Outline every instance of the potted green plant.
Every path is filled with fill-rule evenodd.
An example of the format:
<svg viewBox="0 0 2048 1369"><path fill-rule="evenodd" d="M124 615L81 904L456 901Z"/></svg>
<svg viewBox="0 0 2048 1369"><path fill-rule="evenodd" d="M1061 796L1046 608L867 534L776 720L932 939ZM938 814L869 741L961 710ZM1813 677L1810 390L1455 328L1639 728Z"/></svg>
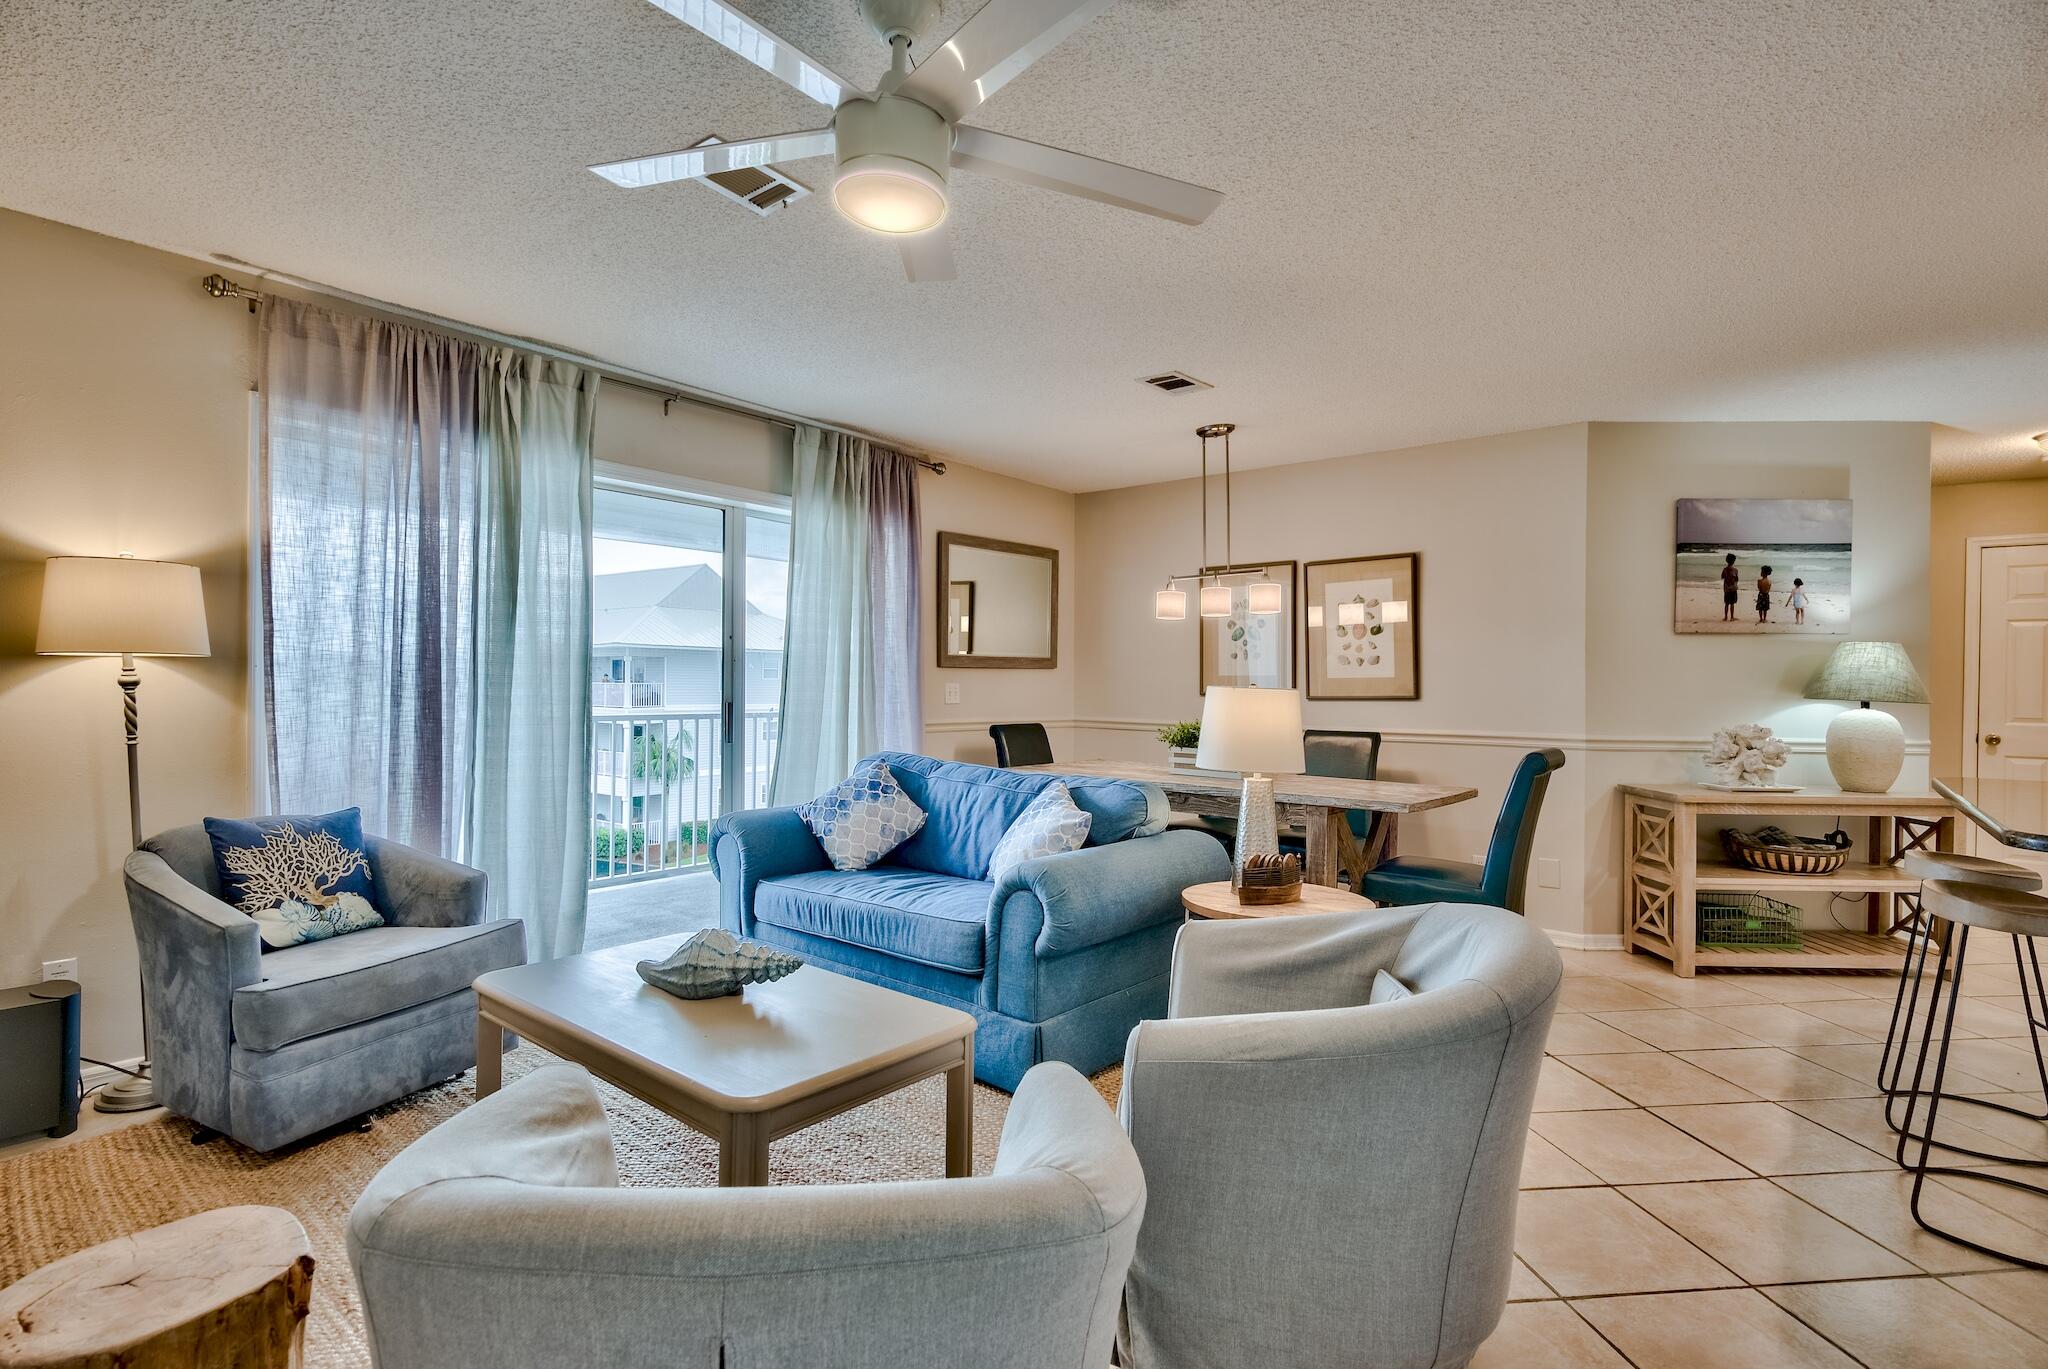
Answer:
<svg viewBox="0 0 2048 1369"><path fill-rule="evenodd" d="M1158 729L1157 736L1169 749L1169 768L1176 771L1191 772L1197 769L1196 759L1200 736L1200 724L1198 720L1183 720Z"/></svg>

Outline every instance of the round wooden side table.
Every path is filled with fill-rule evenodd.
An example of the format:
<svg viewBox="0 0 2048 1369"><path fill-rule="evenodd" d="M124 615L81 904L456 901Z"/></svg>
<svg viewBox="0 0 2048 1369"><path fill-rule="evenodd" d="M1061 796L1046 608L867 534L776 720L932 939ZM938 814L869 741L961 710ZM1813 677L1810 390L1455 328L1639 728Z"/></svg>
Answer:
<svg viewBox="0 0 2048 1369"><path fill-rule="evenodd" d="M211 1210L74 1253L29 1275L0 1293L0 1367L163 1369L296 1369L302 1362L304 1319L308 1313L314 1260L303 1228L291 1212L268 1206L238 1206Z"/></svg>
<svg viewBox="0 0 2048 1369"><path fill-rule="evenodd" d="M1186 887L1181 895L1184 908L1191 916L1207 919L1247 919L1322 913L1366 911L1377 906L1371 899L1331 886L1303 883L1300 900L1278 904L1253 905L1240 902L1229 880Z"/></svg>

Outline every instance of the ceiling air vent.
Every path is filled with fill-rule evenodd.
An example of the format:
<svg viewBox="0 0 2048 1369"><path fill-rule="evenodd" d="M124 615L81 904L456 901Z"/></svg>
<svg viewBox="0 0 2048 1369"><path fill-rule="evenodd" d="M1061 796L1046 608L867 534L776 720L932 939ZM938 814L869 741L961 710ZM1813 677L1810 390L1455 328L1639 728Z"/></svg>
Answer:
<svg viewBox="0 0 2048 1369"><path fill-rule="evenodd" d="M790 178L771 164L758 167L745 167L701 177L701 183L722 196L737 203L763 217L811 193L808 188ZM704 146L723 142L718 136L707 136L691 146Z"/></svg>
<svg viewBox="0 0 2048 1369"><path fill-rule="evenodd" d="M1214 388L1212 384L1193 377L1183 372L1175 371L1142 377L1142 383L1167 393L1186 393Z"/></svg>

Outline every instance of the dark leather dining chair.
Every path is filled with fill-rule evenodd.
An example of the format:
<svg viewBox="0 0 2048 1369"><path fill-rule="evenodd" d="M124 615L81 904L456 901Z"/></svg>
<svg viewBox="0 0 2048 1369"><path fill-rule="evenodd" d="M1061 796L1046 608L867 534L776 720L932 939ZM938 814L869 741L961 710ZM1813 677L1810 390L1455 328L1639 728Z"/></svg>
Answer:
<svg viewBox="0 0 2048 1369"><path fill-rule="evenodd" d="M1377 778L1377 768L1383 737L1378 731L1347 731L1310 729L1304 731L1305 774L1322 777L1372 780ZM1371 809L1346 810L1347 822L1361 849L1365 850L1373 834L1378 814ZM1297 824L1282 829L1279 835L1280 849L1306 858L1306 831Z"/></svg>
<svg viewBox="0 0 2048 1369"><path fill-rule="evenodd" d="M1040 723L993 724L988 729L995 746L998 767L1009 768L1053 763L1054 758L1046 728Z"/></svg>
<svg viewBox="0 0 2048 1369"><path fill-rule="evenodd" d="M1482 865L1420 857L1399 857L1379 864L1365 875L1363 894L1383 906L1407 906L1440 901L1485 904L1523 914L1527 874L1537 824L1550 775L1565 765L1564 752L1553 748L1527 753L1513 775Z"/></svg>

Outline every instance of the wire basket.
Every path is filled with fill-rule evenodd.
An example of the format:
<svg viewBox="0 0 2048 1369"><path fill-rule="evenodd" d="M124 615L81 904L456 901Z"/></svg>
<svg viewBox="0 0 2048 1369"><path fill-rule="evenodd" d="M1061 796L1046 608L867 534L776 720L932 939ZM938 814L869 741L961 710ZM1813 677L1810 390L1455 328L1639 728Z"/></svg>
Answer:
<svg viewBox="0 0 2048 1369"><path fill-rule="evenodd" d="M1696 897L1697 943L1703 946L1799 949L1802 945L1799 908L1759 894L1711 893Z"/></svg>

